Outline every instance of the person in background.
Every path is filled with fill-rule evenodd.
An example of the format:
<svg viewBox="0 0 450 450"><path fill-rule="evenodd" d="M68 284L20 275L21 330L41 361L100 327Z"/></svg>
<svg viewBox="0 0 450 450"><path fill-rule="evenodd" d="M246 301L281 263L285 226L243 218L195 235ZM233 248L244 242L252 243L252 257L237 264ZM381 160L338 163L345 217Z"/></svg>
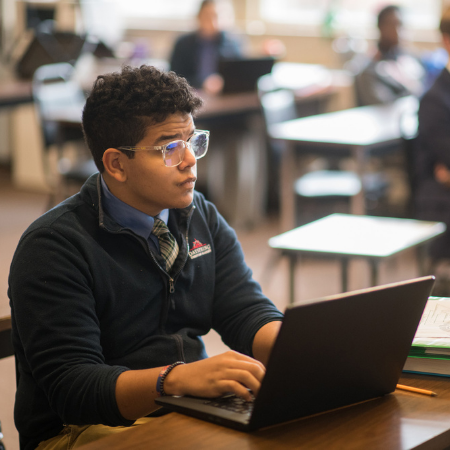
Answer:
<svg viewBox="0 0 450 450"><path fill-rule="evenodd" d="M21 237L11 265L8 290L12 319L12 338L20 375L16 396L15 417L22 449L59 450L77 447L106 435L123 431L126 427L153 419L146 417L157 408L154 399L161 395L192 395L214 398L230 391L250 401L252 391L257 396L271 348L277 335L283 315L262 292L246 262L236 235L214 206L194 189L197 178L196 160L204 156L208 148L209 132L196 129L193 117L203 102L183 77L145 65L98 77L87 99L82 120L86 140L100 173L92 175L77 194L46 213L32 224ZM202 338L212 327L232 350L208 358Z"/></svg>
<svg viewBox="0 0 450 450"><path fill-rule="evenodd" d="M418 59L406 51L402 45L402 31L403 25L401 11L397 5L388 5L378 13L377 23L379 31L379 37L376 53L356 77L355 82L357 101L360 106L392 102L399 98L410 95L420 96L423 92L426 75L426 71Z"/></svg>
<svg viewBox="0 0 450 450"><path fill-rule="evenodd" d="M429 254L432 260L433 266L437 271L436 276L436 283L433 294L450 296L450 71L450 62L447 66L443 69L431 88L424 94L421 100L418 114L419 128L417 143L414 149L415 209L416 217L423 220L442 221L447 225L447 230L444 235L433 241L429 248ZM450 55L450 8L443 13L440 23L440 29L443 47Z"/></svg>
<svg viewBox="0 0 450 450"><path fill-rule="evenodd" d="M220 30L217 6L213 0L202 0L197 16L198 27L196 31L179 37L174 46L170 59L170 69L179 75L185 77L193 87L202 89L209 93L216 94L223 89L223 80L217 72L220 59L239 58L243 56L242 42L235 36L228 32Z"/></svg>

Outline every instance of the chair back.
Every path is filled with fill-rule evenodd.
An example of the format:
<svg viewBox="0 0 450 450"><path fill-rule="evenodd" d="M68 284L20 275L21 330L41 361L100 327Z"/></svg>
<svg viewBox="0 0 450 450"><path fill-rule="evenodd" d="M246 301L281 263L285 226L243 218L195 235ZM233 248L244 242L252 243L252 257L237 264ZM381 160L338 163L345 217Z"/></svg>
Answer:
<svg viewBox="0 0 450 450"><path fill-rule="evenodd" d="M279 89L275 82L273 75L270 73L260 77L257 82L257 88L258 96L261 98L264 94L275 91L275 90Z"/></svg>
<svg viewBox="0 0 450 450"><path fill-rule="evenodd" d="M49 199L48 208L52 207L57 203L75 192L69 191L70 183L80 187L88 177L98 171L85 143L81 123L81 116L85 101L85 95L80 85L74 78L74 67L68 63L56 63L41 66L34 73L32 85L32 91L38 119L39 118L43 141L42 149L43 165L46 179L51 191ZM70 142L72 144L69 148L65 145Z"/></svg>
<svg viewBox="0 0 450 450"><path fill-rule="evenodd" d="M266 93L261 96L261 104L265 121L267 127L282 122L295 119L297 117L294 93L289 90L281 89L275 91Z"/></svg>
<svg viewBox="0 0 450 450"><path fill-rule="evenodd" d="M14 348L13 348L11 336L12 332L11 316L6 316L4 317L0 317L0 359L15 356ZM19 380L19 374L17 360L18 359L14 358L15 365L16 385L17 387ZM0 426L0 450L2 449L1 437L3 437L1 430L1 423Z"/></svg>
<svg viewBox="0 0 450 450"><path fill-rule="evenodd" d="M11 336L11 316L7 316L5 317L0 317L0 359L15 355L14 354L14 350L12 345Z"/></svg>
<svg viewBox="0 0 450 450"><path fill-rule="evenodd" d="M60 117L64 117L64 113L70 110L79 110L80 116L85 101L85 97L81 86L73 79L74 69L72 65L68 63L56 63L42 66L37 69L34 74L32 84L32 89L33 97L44 134L45 145L48 146L55 143L57 138L57 131L52 121ZM76 136L77 140L82 138L81 127Z"/></svg>

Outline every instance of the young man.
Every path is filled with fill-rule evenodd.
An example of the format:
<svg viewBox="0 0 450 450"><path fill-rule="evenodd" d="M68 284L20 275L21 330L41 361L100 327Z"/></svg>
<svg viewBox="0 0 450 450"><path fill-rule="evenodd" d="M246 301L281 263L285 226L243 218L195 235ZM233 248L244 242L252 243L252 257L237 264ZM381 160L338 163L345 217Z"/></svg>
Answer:
<svg viewBox="0 0 450 450"><path fill-rule="evenodd" d="M257 395L271 347L283 316L265 296L252 277L235 234L213 206L194 190L196 178L196 159L206 154L209 133L195 129L193 118L201 103L184 78L143 65L140 69L123 68L122 72L98 77L83 111L83 127L87 142L100 172L89 179L79 193L48 212L31 225L21 238L11 266L9 287L13 324L13 340L20 371L15 410L15 419L23 448L55 449L75 447L131 424L155 410L154 398L159 395L186 394L214 397L230 391L250 400L249 388ZM234 351L208 358L201 337L213 327Z"/></svg>

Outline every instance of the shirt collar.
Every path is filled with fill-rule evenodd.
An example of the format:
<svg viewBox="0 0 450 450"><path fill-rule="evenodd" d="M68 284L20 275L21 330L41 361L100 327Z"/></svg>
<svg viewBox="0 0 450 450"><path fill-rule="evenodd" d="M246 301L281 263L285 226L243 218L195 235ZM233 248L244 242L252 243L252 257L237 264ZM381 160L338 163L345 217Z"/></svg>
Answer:
<svg viewBox="0 0 450 450"><path fill-rule="evenodd" d="M138 210L122 201L112 194L102 176L101 175L102 197L102 206L105 212L115 221L124 228L129 228L138 235L146 239L150 236L154 223L154 217L148 215ZM167 224L169 214L169 210L165 208L157 217L164 221Z"/></svg>

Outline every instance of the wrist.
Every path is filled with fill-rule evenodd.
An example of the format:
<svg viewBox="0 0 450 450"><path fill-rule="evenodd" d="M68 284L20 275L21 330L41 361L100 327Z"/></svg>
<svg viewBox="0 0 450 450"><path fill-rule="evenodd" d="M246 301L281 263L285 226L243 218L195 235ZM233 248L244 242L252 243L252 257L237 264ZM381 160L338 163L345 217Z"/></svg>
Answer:
<svg viewBox="0 0 450 450"><path fill-rule="evenodd" d="M173 382L175 379L172 373L174 369L181 365L183 365L186 363L179 361L170 365L163 367L160 372L157 379L156 388L157 393L159 396L172 395L177 395L173 388L178 384ZM168 379L173 380L168 382Z"/></svg>
<svg viewBox="0 0 450 450"><path fill-rule="evenodd" d="M184 395L185 393L183 389L183 368L184 364L180 364L173 368L166 377L164 381L164 391L166 395Z"/></svg>

